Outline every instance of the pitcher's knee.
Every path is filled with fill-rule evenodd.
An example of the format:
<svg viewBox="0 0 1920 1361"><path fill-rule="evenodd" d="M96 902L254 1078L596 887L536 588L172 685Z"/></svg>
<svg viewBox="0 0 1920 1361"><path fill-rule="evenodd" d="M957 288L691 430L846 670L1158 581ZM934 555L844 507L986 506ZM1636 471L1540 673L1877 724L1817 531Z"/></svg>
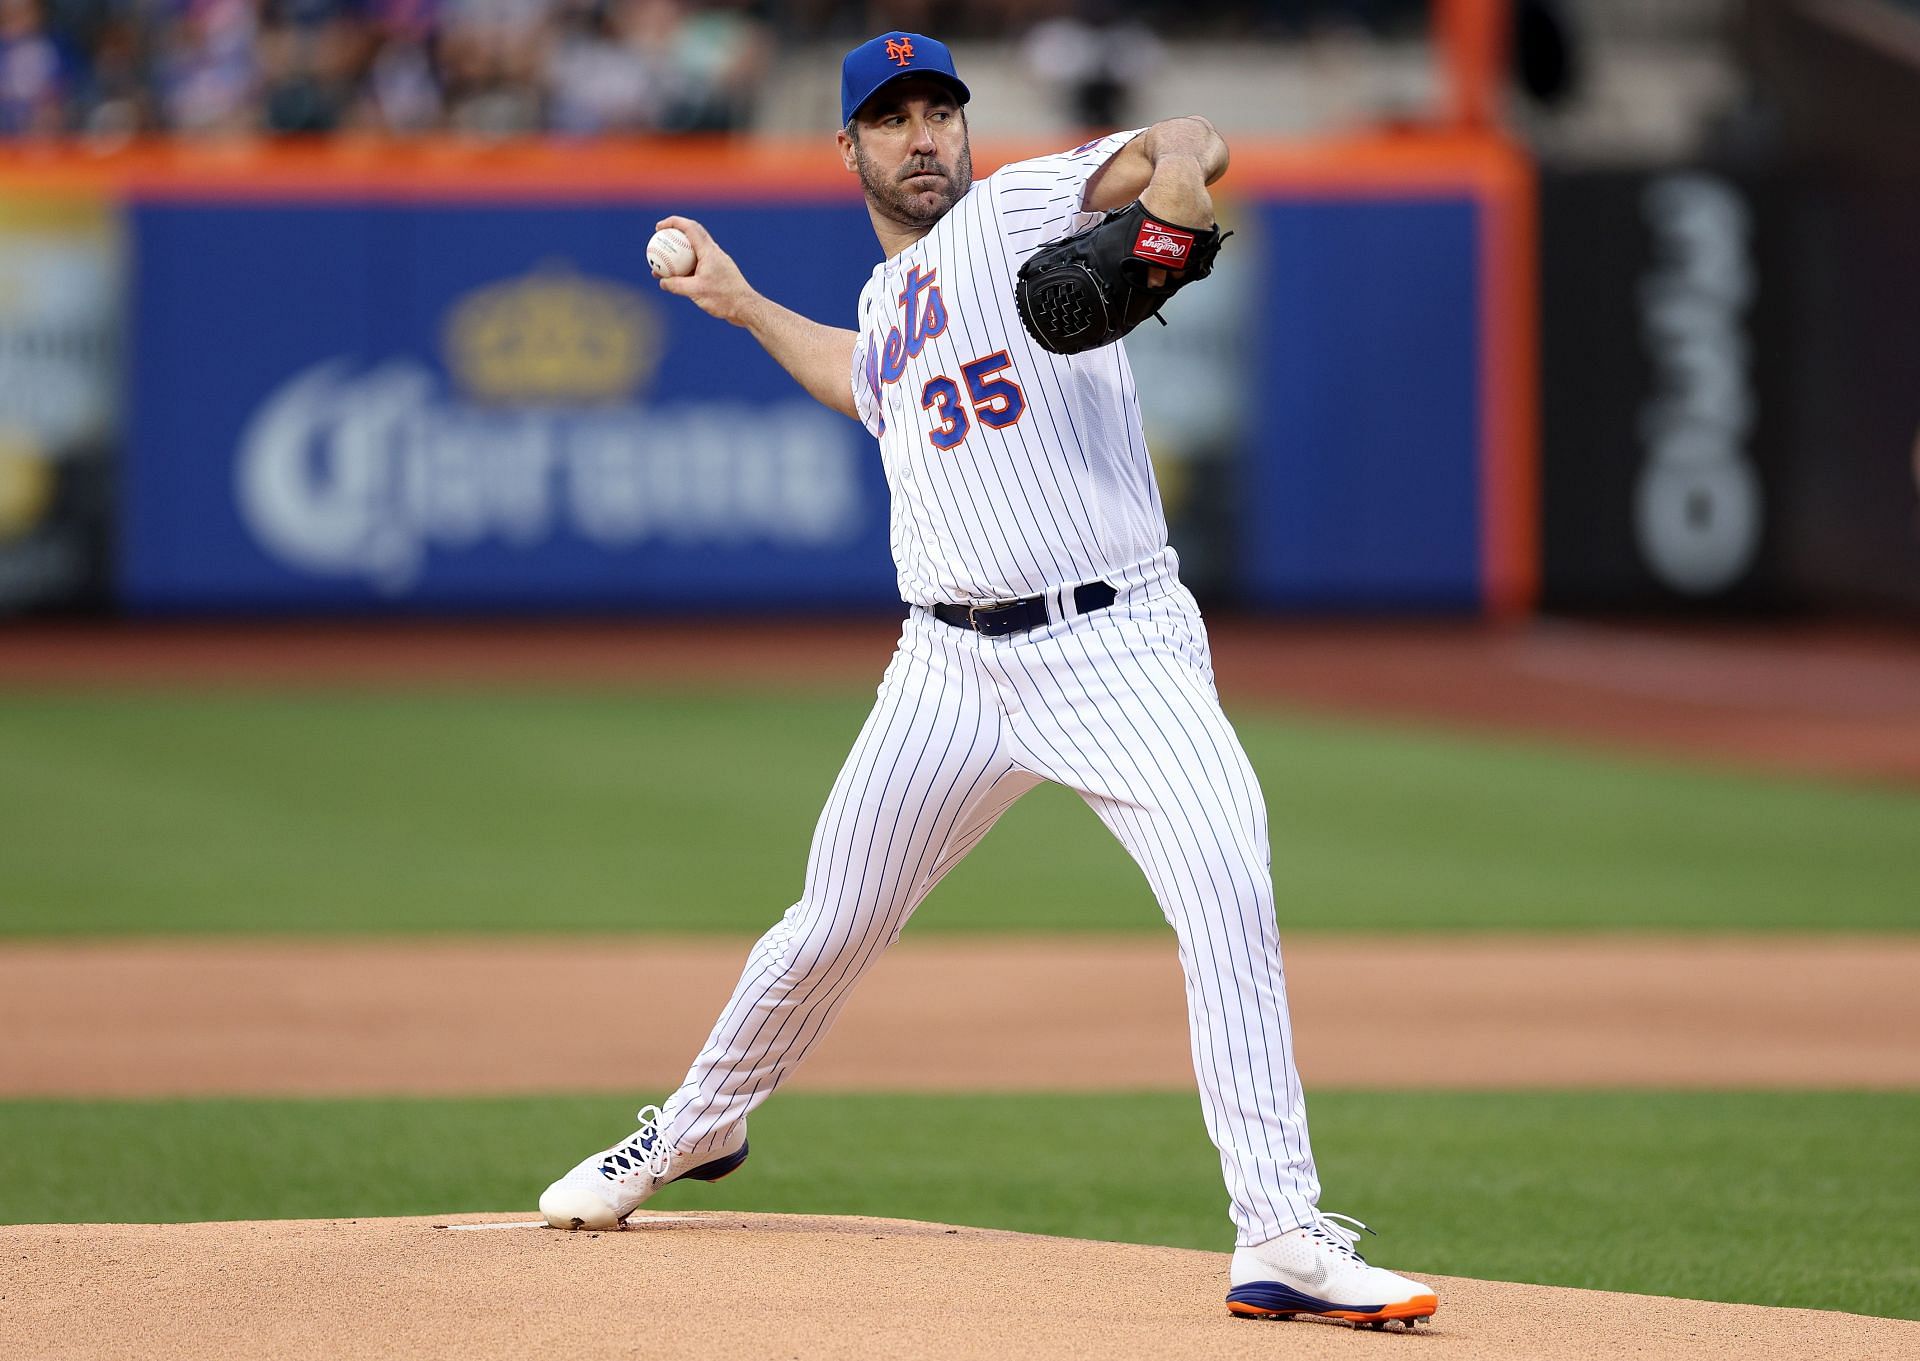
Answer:
<svg viewBox="0 0 1920 1361"><path fill-rule="evenodd" d="M813 918L801 913L789 913L790 935L773 963L778 969L781 984L790 991L806 991L821 983L856 977L877 957L891 935L872 923L864 930L854 921Z"/></svg>
<svg viewBox="0 0 1920 1361"><path fill-rule="evenodd" d="M1263 868L1259 877L1240 876L1230 880L1215 878L1186 885L1162 904L1171 925L1178 932L1190 931L1203 923L1213 923L1213 935L1221 928L1238 937L1266 940L1276 934L1275 894Z"/></svg>

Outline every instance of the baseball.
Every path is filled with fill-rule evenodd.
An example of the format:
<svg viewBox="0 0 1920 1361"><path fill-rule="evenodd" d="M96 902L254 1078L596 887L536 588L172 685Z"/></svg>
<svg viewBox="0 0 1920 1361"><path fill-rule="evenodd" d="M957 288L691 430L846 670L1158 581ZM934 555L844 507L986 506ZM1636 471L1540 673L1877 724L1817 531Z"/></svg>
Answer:
<svg viewBox="0 0 1920 1361"><path fill-rule="evenodd" d="M679 229L670 227L656 232L650 240L646 250L646 258L653 274L657 278L680 276L692 273L696 263L693 249L686 235Z"/></svg>

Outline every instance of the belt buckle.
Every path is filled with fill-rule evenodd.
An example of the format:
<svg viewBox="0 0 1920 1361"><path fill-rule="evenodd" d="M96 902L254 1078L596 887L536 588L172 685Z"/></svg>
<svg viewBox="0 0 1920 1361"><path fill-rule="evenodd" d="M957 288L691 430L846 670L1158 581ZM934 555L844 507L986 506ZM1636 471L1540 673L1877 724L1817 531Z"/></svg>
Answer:
<svg viewBox="0 0 1920 1361"><path fill-rule="evenodd" d="M986 634L986 629L977 616L982 613L992 613L1006 610L1021 603L1018 599L971 603L966 606L969 627L975 632Z"/></svg>

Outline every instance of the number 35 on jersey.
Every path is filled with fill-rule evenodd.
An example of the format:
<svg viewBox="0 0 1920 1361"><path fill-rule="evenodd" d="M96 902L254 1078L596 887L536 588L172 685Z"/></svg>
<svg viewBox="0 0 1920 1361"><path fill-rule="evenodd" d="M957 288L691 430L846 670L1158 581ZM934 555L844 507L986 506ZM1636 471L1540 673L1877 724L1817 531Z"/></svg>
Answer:
<svg viewBox="0 0 1920 1361"><path fill-rule="evenodd" d="M953 450L967 438L976 422L998 430L1015 424L1027 409L1023 391L1008 372L1012 360L1004 348L961 364L958 378L944 373L926 380L920 391L920 407L932 415L926 438L941 451ZM916 266L909 270L900 298L905 326L890 328L882 344L868 351L869 381L877 393L882 386L900 381L908 361L922 351L927 341L945 332L948 318L935 271L924 273Z"/></svg>

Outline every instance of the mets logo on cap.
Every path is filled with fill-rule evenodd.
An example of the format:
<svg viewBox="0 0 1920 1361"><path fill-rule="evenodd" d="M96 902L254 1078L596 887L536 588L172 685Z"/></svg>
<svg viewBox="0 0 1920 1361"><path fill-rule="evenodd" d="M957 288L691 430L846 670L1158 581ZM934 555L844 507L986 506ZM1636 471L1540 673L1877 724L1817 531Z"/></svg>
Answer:
<svg viewBox="0 0 1920 1361"><path fill-rule="evenodd" d="M911 35L898 39L886 38L884 51L886 59L896 62L900 67L908 67L911 63L914 54Z"/></svg>

